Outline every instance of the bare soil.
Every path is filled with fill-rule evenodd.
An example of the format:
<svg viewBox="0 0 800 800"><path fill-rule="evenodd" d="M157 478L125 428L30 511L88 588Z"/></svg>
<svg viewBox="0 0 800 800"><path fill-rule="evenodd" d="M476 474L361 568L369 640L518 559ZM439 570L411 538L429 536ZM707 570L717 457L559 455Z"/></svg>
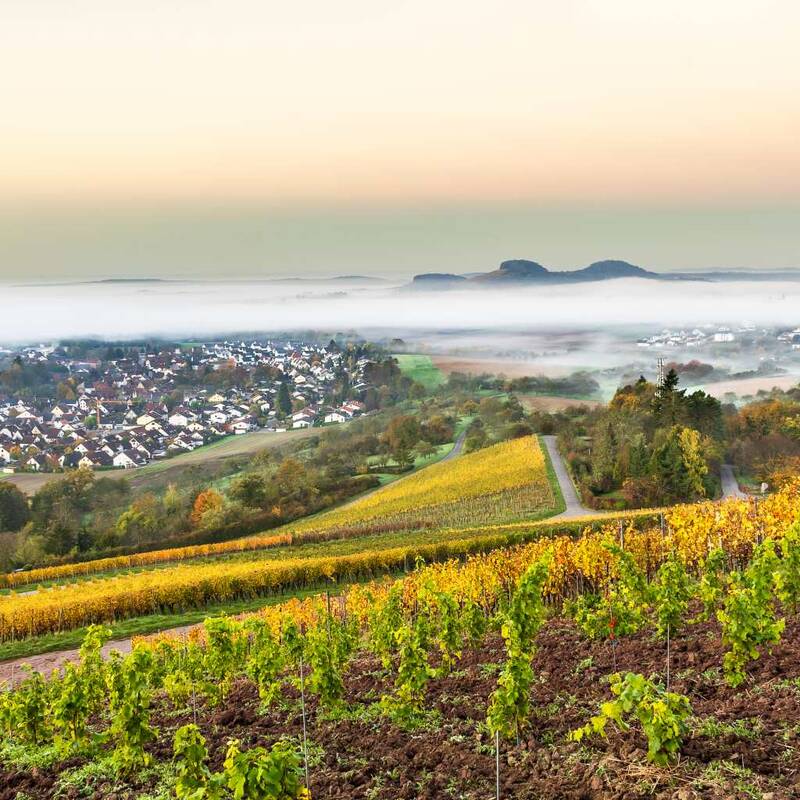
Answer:
<svg viewBox="0 0 800 800"><path fill-rule="evenodd" d="M565 741L568 732L584 723L610 695L606 676L616 670L664 674L665 646L646 632L625 638L616 646L586 640L570 621L557 617L542 629L534 662L537 680L532 693L531 716L520 742L503 742L500 769L501 797L522 799L549 798L616 800L688 798L786 800L800 796L800 618L788 619L783 641L751 666L749 683L734 691L721 678L722 649L717 623L703 623L689 627L672 641L672 689L689 695L695 716L679 762L666 769L647 764L645 738L635 729L579 745ZM346 712L336 721L318 710L314 697L308 698L308 731L312 747L310 786L314 798L369 798L373 800L459 798L481 800L495 797L495 756L490 738L482 725L503 653L500 638L492 635L479 649L467 649L453 674L430 681L426 695L427 723L408 731L369 710L392 683L372 657L360 656L346 676ZM198 709L198 722L208 741L213 769L220 769L228 739L241 738L244 747L269 745L282 736L302 737L302 719L296 690L287 687L282 701L263 712L254 685L241 679L220 707ZM47 770L21 771L8 766L0 770L0 800L12 800L21 790L36 798L56 797L59 771L81 762L74 760ZM174 729L193 720L190 709L172 709L161 699L154 715L161 733L151 749L158 760L170 760ZM152 789L152 778L136 779L124 784L102 782L62 796L130 799Z"/></svg>

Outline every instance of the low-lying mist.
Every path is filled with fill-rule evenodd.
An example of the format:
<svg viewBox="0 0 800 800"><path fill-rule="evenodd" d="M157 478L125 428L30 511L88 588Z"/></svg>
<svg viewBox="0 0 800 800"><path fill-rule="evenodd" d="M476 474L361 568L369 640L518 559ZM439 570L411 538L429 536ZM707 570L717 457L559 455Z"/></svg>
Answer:
<svg viewBox="0 0 800 800"><path fill-rule="evenodd" d="M628 279L588 284L438 292L401 291L394 287L344 286L328 283L282 284L251 282L134 282L0 286L0 340L7 343L45 341L67 337L88 336L122 339L153 335L174 336L207 336L246 331L290 331L294 330L411 332L427 330L476 332L482 330L541 332L587 331L619 326L634 326L649 330L663 326L692 326L702 324L737 324L744 321L766 326L794 326L800 324L800 283L746 283L662 282Z"/></svg>

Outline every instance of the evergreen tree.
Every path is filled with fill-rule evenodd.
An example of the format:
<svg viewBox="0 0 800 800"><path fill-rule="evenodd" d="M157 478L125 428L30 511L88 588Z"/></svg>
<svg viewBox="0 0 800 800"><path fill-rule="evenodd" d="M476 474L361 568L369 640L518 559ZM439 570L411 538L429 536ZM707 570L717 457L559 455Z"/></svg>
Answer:
<svg viewBox="0 0 800 800"><path fill-rule="evenodd" d="M594 484L602 491L607 491L611 489L614 483L616 468L616 438L612 423L609 419L598 431L595 437L592 452L592 474Z"/></svg>
<svg viewBox="0 0 800 800"><path fill-rule="evenodd" d="M0 486L0 531L17 531L29 520L30 514L28 503L24 494L13 484L2 482Z"/></svg>
<svg viewBox="0 0 800 800"><path fill-rule="evenodd" d="M278 408L282 416L288 416L292 411L292 402L286 382L281 382L278 392L277 402Z"/></svg>
<svg viewBox="0 0 800 800"><path fill-rule="evenodd" d="M705 496L704 479L708 469L701 445L700 437L697 431L679 426L673 426L666 435L662 443L655 447L650 464L651 473L658 483L663 502L671 503L696 500Z"/></svg>

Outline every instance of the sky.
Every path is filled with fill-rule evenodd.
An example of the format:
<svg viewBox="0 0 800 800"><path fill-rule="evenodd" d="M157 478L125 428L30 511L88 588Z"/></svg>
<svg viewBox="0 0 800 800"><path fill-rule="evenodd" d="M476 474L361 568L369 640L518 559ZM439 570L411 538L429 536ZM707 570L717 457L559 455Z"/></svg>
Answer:
<svg viewBox="0 0 800 800"><path fill-rule="evenodd" d="M652 268L800 267L796 230L800 227L800 4L792 0L681 0L655 4L634 0L494 0L418 0L279 3L272 0L71 0L4 0L0 30L0 280L51 280L125 276L214 277L358 273L383 274L490 269L505 258L528 257L556 267L577 267L600 258L623 258Z"/></svg>

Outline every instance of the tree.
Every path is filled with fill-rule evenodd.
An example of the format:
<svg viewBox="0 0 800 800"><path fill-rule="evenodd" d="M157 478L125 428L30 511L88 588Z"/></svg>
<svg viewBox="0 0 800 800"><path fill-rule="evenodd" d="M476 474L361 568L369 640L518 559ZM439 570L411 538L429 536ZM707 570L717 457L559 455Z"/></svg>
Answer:
<svg viewBox="0 0 800 800"><path fill-rule="evenodd" d="M600 428L594 438L592 449L592 475L595 486L602 492L609 491L613 486L615 482L617 441L611 420L607 420Z"/></svg>
<svg viewBox="0 0 800 800"><path fill-rule="evenodd" d="M702 451L700 435L697 431L690 428L683 428L679 434L679 440L685 472L686 484L692 499L700 498L705 496L704 479L708 472L708 467Z"/></svg>
<svg viewBox="0 0 800 800"><path fill-rule="evenodd" d="M435 444L443 444L452 441L454 436L454 424L451 420L441 415L435 415L425 422L424 427L424 434L423 438Z"/></svg>
<svg viewBox="0 0 800 800"><path fill-rule="evenodd" d="M684 390L678 390L679 377L674 368L670 368L664 377L659 387L655 397L655 407L657 412L666 418L666 420L669 424L674 425L678 422L679 408L684 395Z"/></svg>
<svg viewBox="0 0 800 800"><path fill-rule="evenodd" d="M248 473L234 480L228 490L228 495L231 500L241 503L244 506L252 508L260 508L264 506L267 498L265 483L261 475L254 473Z"/></svg>
<svg viewBox="0 0 800 800"><path fill-rule="evenodd" d="M199 493L195 500L190 517L192 524L196 527L200 526L206 513L219 510L223 504L223 499L219 492L212 489L207 489Z"/></svg>
<svg viewBox="0 0 800 800"><path fill-rule="evenodd" d="M292 403L287 384L284 380L280 384L278 392L277 401L278 411L285 417L292 413Z"/></svg>
<svg viewBox="0 0 800 800"><path fill-rule="evenodd" d="M133 502L130 507L121 514L116 523L116 531L124 541L138 545L145 542L154 540L159 530L159 509L156 499L151 493L147 493Z"/></svg>
<svg viewBox="0 0 800 800"><path fill-rule="evenodd" d="M0 486L0 531L18 531L27 523L30 517L30 512L27 499L23 493L13 484L2 482Z"/></svg>
<svg viewBox="0 0 800 800"><path fill-rule="evenodd" d="M409 391L409 399L416 401L420 401L427 395L427 391L425 387L420 383L414 382L411 387Z"/></svg>
<svg viewBox="0 0 800 800"><path fill-rule="evenodd" d="M415 449L416 453L422 458L427 459L433 456L437 452L437 448L429 442L425 440L421 440L416 444Z"/></svg>
<svg viewBox="0 0 800 800"><path fill-rule="evenodd" d="M76 395L72 386L66 382L58 382L56 389L56 395L59 400L70 402L74 402L76 399Z"/></svg>
<svg viewBox="0 0 800 800"><path fill-rule="evenodd" d="M32 533L43 536L46 552L62 555L69 552L78 545L78 538L84 514L92 509L92 492L94 487L95 475L91 470L83 468L66 474L63 478L46 483L33 497L31 503L31 511Z"/></svg>
<svg viewBox="0 0 800 800"><path fill-rule="evenodd" d="M397 463L401 465L408 464L411 460L411 452L420 438L421 431L418 419L413 416L403 415L392 418L383 437Z"/></svg>
<svg viewBox="0 0 800 800"><path fill-rule="evenodd" d="M650 465L651 473L658 484L661 497L664 502L679 502L699 499L705 496L704 479L708 469L701 445L701 441L697 431L679 426L672 426L654 450Z"/></svg>

